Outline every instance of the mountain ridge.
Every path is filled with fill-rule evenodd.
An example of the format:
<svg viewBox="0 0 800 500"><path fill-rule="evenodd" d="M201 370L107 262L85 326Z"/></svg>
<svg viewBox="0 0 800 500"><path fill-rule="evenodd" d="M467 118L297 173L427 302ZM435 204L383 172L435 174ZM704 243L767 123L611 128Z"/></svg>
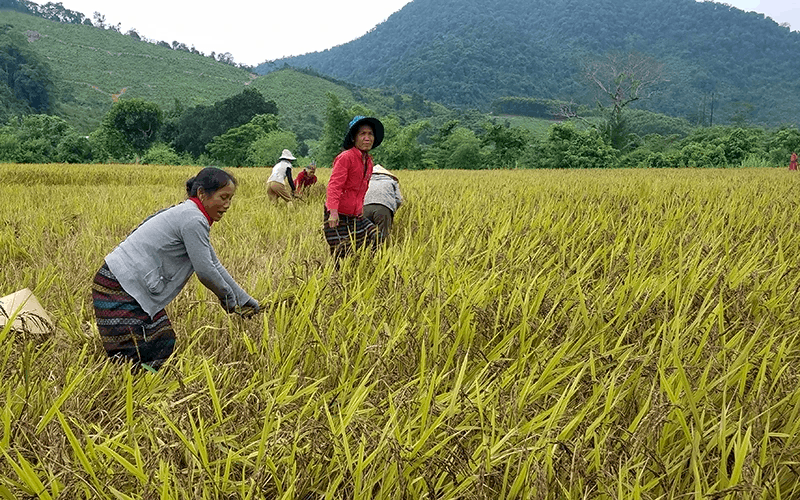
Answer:
<svg viewBox="0 0 800 500"><path fill-rule="evenodd" d="M363 86L395 88L449 105L487 109L493 99L506 96L521 96L593 102L593 93L581 73L582 62L613 52L640 52L663 62L670 76L658 97L645 104L648 109L691 119L710 98L716 98L717 119L731 122L739 120L766 125L797 123L800 112L800 68L790 62L800 51L800 34L761 14L749 13L722 4L689 0L555 0L549 2L514 0L480 2L476 0L414 0L361 38L326 50L262 63L254 69L261 75L285 65L308 68Z"/></svg>

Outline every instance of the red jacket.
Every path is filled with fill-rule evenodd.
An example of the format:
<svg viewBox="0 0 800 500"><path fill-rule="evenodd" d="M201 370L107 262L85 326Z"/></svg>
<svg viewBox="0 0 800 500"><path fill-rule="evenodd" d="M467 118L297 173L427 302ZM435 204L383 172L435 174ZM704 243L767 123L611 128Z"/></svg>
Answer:
<svg viewBox="0 0 800 500"><path fill-rule="evenodd" d="M299 172L299 173L295 179L294 183L296 187L300 187L301 185L304 187L310 186L316 183L317 179L316 175L307 175L306 170L304 169Z"/></svg>
<svg viewBox="0 0 800 500"><path fill-rule="evenodd" d="M366 169L362 156L362 152L354 147L341 153L335 158L330 179L327 188L327 197L325 205L328 210L337 210L339 214L354 216L362 216L364 197L368 188L369 182L373 167L373 162L371 156L367 155Z"/></svg>

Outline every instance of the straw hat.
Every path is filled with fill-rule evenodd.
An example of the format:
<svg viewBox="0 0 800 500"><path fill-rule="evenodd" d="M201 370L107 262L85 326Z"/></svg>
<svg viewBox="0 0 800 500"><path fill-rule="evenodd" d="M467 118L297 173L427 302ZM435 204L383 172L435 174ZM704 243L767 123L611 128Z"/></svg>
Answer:
<svg viewBox="0 0 800 500"><path fill-rule="evenodd" d="M15 330L41 334L51 331L53 327L52 321L33 293L29 289L25 288L5 297L0 298L0 331L5 327L12 316L15 318L12 324L11 328Z"/></svg>
<svg viewBox="0 0 800 500"><path fill-rule="evenodd" d="M291 161L295 161L296 159L288 149L284 149L281 154L279 161L285 159Z"/></svg>
<svg viewBox="0 0 800 500"><path fill-rule="evenodd" d="M379 174L383 174L393 178L394 180L399 182L399 179L392 173L381 165L379 164L378 164L373 166L373 168L372 175Z"/></svg>

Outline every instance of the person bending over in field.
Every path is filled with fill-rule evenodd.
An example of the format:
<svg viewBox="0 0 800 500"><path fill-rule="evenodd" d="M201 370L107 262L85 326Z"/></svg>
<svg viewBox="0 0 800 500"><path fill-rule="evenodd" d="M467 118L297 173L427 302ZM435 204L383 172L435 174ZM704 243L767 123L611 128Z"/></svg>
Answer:
<svg viewBox="0 0 800 500"><path fill-rule="evenodd" d="M294 182L297 192L297 197L302 196L303 192L316 183L318 179L315 174L316 168L316 162L312 162L312 163L299 172Z"/></svg>
<svg viewBox="0 0 800 500"><path fill-rule="evenodd" d="M175 346L175 333L164 309L178 294L194 272L201 282L216 295L227 312L249 316L259 311L259 303L238 285L218 260L209 238L211 226L220 220L229 208L237 186L235 178L224 170L208 167L186 182L187 201L160 211L146 219L104 259L104 263L94 277L92 295L97 324L108 357L125 360L156 370L169 358Z"/></svg>
<svg viewBox="0 0 800 500"><path fill-rule="evenodd" d="M372 173L373 161L368 152L382 143L384 132L384 128L381 122L375 118L360 116L356 116L350 123L343 142L343 151L334 159L331 176L327 187L324 211L324 234L331 253L338 261L347 254L352 247L361 247L370 246L374 248L377 242L377 228L371 221L363 216L364 199Z"/></svg>
<svg viewBox="0 0 800 500"><path fill-rule="evenodd" d="M400 189L398 178L388 170L381 165L375 165L369 183L364 202L364 216L373 222L379 228L379 240L382 245L387 242L392 225L394 214L404 201Z"/></svg>
<svg viewBox="0 0 800 500"><path fill-rule="evenodd" d="M292 199L295 196L295 185L293 181L291 169L292 163L296 159L288 149L284 149L278 161L274 166L271 174L267 182L267 193L270 199L277 203L279 199L284 199L291 207ZM288 191L284 181L288 181L291 192Z"/></svg>

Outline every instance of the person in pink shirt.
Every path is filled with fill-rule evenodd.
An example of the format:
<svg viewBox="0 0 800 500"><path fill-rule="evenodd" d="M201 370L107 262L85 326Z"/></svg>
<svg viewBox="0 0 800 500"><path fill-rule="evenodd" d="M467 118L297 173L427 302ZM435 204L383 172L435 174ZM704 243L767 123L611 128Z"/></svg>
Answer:
<svg viewBox="0 0 800 500"><path fill-rule="evenodd" d="M308 188L316 183L318 179L315 174L316 168L316 162L314 161L299 172L294 181L297 191L297 196L301 196L306 190Z"/></svg>
<svg viewBox="0 0 800 500"><path fill-rule="evenodd" d="M363 216L363 204L373 167L373 160L369 153L383 141L384 128L379 119L357 115L350 123L343 142L343 151L334 159L332 171L327 187L324 211L324 235L331 254L338 260L345 256L352 248L370 247L375 248L377 244L377 227L368 219Z"/></svg>
<svg viewBox="0 0 800 500"><path fill-rule="evenodd" d="M789 170L793 170L796 171L797 169L797 156L796 152L791 153L790 161Z"/></svg>

